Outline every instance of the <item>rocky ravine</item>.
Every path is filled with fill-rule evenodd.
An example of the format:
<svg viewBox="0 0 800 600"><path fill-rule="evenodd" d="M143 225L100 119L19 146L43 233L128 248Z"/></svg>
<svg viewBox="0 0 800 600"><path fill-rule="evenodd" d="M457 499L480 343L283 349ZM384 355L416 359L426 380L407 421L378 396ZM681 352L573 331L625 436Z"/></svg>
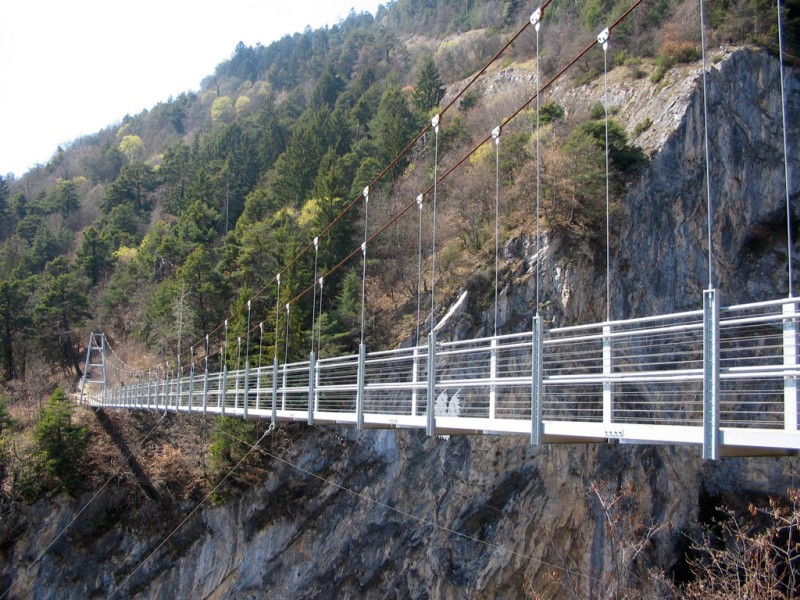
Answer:
<svg viewBox="0 0 800 600"><path fill-rule="evenodd" d="M629 509L638 521L670 522L674 527L658 534L631 573L643 579L648 568L681 576L685 533L696 534L712 507L723 502L733 506L779 494L798 482L798 458L725 459L714 463L700 461L698 448L598 445L530 447L526 439L479 437L427 438L421 432L336 430L299 427L281 456L303 470L273 459L268 480L224 506L202 510L131 579L131 585L115 597L176 598L523 598L536 592L546 597L601 597L611 579L615 554L596 498L588 492L592 480L613 493L626 481L637 494ZM719 63L710 76L715 272L725 304L786 294L785 216L780 141L777 63L763 52L744 50ZM643 177L624 199L624 217L614 224L612 312L613 318L699 307L705 278L705 212L699 94L696 90L685 97L685 110ZM160 543L167 531L115 513L120 491L110 491L95 502L79 524L33 569L14 583L10 598L104 598ZM604 249L547 233L541 252L545 314L550 324L586 322L605 314ZM58 499L32 506L15 538L3 548L2 588L24 569L81 503ZM528 327L534 296L534 241L523 237L509 242L501 314L508 330ZM473 312L468 301L447 332L452 338L481 331L488 316ZM798 78L789 79L792 166L798 174ZM795 175L790 185L796 205L800 183Z"/></svg>

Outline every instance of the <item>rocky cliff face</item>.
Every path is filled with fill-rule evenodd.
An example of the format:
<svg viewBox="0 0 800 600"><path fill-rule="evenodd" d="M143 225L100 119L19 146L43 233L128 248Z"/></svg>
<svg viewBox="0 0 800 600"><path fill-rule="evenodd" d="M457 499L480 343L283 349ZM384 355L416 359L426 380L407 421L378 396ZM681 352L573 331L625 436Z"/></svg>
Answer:
<svg viewBox="0 0 800 600"><path fill-rule="evenodd" d="M591 481L612 495L629 481L631 493L625 509L637 523L672 523L657 534L639 560L623 573L634 582L647 579L648 568L680 575L687 534L695 534L712 507L723 502L733 506L785 492L800 472L797 458L728 459L702 463L697 448L597 445L531 447L525 439L490 437L426 438L423 433L296 427L289 447L276 452L267 481L223 506L201 510L136 573L116 597L241 598L497 598L602 596L612 581L624 549L634 547L639 537L611 538L597 497L589 491ZM726 304L786 294L786 236L777 62L762 52L741 51L718 64L709 76L714 276ZM662 121L653 118L654 131L671 130L640 182L631 188L612 227L612 317L624 317L698 307L706 285L705 198L700 95L696 90L672 102ZM15 581L10 597L104 598L154 550L181 516L169 515L152 523L118 513L119 492L108 492L94 502L69 533L29 573ZM507 243L501 316L506 331L528 328L535 297L534 263L542 260L544 313L550 325L597 320L605 315L605 250L561 235L546 234L538 258L531 237L518 238ZM24 569L81 504L61 499L33 506L4 548L3 589ZM446 335L454 337L480 332L489 320L467 304L452 320ZM800 80L789 78L792 165L797 174ZM793 200L797 202L800 179L790 181ZM681 102L681 120L668 124Z"/></svg>

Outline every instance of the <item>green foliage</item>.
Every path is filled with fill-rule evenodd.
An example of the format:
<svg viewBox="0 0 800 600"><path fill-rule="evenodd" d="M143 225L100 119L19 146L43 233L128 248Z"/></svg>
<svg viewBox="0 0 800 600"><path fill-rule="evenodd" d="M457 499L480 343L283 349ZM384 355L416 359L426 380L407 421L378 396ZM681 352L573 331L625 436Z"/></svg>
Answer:
<svg viewBox="0 0 800 600"><path fill-rule="evenodd" d="M548 124L559 120L564 117L565 112L563 107L555 102L550 102L540 106L540 113L539 115L540 125Z"/></svg>
<svg viewBox="0 0 800 600"><path fill-rule="evenodd" d="M211 443L210 450L212 470L217 481L226 475L245 455L258 438L257 424L253 421L220 416L215 419L214 426L211 435ZM234 478L245 471L244 463L238 472L232 473Z"/></svg>
<svg viewBox="0 0 800 600"><path fill-rule="evenodd" d="M385 165L396 158L411 140L416 132L415 120L408 106L400 88L392 86L385 91L382 97L375 116L370 124L370 136L378 151L379 161ZM397 179L403 171L408 161L407 156L397 162L390 172L392 179Z"/></svg>
<svg viewBox="0 0 800 600"><path fill-rule="evenodd" d="M81 164L88 178L96 184L104 183L108 183L116 179L124 163L124 155L110 140L106 140L101 148L90 154L85 155L81 160Z"/></svg>
<svg viewBox="0 0 800 600"><path fill-rule="evenodd" d="M322 316L320 325L322 333L320 356L332 356L343 353L356 351L360 342L361 312L361 279L360 274L357 270L353 269L347 272L343 279L341 290L336 299L335 309L331 312Z"/></svg>
<svg viewBox="0 0 800 600"><path fill-rule="evenodd" d="M591 119L596 120L605 119L605 107L603 103L594 103L590 108L589 113Z"/></svg>
<svg viewBox="0 0 800 600"><path fill-rule="evenodd" d="M478 102L478 96L476 92L472 90L469 90L462 96L459 102L459 107L462 112L467 112L476 106Z"/></svg>
<svg viewBox="0 0 800 600"><path fill-rule="evenodd" d="M4 393L0 391L0 437L14 425L14 421L10 417L8 405L8 398ZM0 476L0 482L2 479Z"/></svg>
<svg viewBox="0 0 800 600"><path fill-rule="evenodd" d="M158 186L158 180L156 174L150 166L140 162L135 162L124 166L119 176L109 187L100 205L101 210L108 215L114 207L124 204L129 204L137 210L144 211L149 210L150 206L149 195Z"/></svg>
<svg viewBox="0 0 800 600"><path fill-rule="evenodd" d="M119 147L120 152L125 156L129 163L133 163L139 161L143 158L145 151L145 146L140 136L136 135L126 135L120 140Z"/></svg>
<svg viewBox="0 0 800 600"><path fill-rule="evenodd" d="M64 489L69 493L75 493L81 484L82 462L89 440L88 429L72 423L72 407L62 389L58 387L40 413L40 419L35 428L35 438L38 451L44 459L43 465L45 473L59 480Z"/></svg>
<svg viewBox="0 0 800 600"><path fill-rule="evenodd" d="M45 204L49 213L56 213L66 218L80 207L80 199L78 194L77 187L79 182L77 178L73 180L66 180L60 179L54 189L49 192L45 200Z"/></svg>
<svg viewBox="0 0 800 600"><path fill-rule="evenodd" d="M96 227L91 226L85 232L80 246L76 254L76 263L88 278L91 286L96 286L105 276L113 266L112 249L107 237L101 234Z"/></svg>
<svg viewBox="0 0 800 600"><path fill-rule="evenodd" d="M611 169L614 173L616 181L620 183L625 180L636 175L647 159L641 149L628 143L627 135L621 125L613 120L608 120L608 149ZM605 150L606 125L604 120L600 121L589 121L576 130L578 136L586 136L593 140L598 149Z"/></svg>
<svg viewBox="0 0 800 600"><path fill-rule="evenodd" d="M213 101L211 108L211 113L210 113L212 121L216 123L224 123L229 122L235 117L235 110L233 100L228 96L220 96Z"/></svg>
<svg viewBox="0 0 800 600"><path fill-rule="evenodd" d="M73 328L83 323L90 315L88 307L88 297L82 281L74 273L64 270L60 265L42 277L37 292L38 299L33 309L33 322L37 343L42 354L61 365L74 367L76 372L80 374L80 365ZM54 265L59 261L55 261L50 265Z"/></svg>
<svg viewBox="0 0 800 600"><path fill-rule="evenodd" d="M435 64L432 57L428 56L423 60L416 86L412 95L412 102L415 108L422 114L427 114L430 110L438 105L444 94L445 90Z"/></svg>

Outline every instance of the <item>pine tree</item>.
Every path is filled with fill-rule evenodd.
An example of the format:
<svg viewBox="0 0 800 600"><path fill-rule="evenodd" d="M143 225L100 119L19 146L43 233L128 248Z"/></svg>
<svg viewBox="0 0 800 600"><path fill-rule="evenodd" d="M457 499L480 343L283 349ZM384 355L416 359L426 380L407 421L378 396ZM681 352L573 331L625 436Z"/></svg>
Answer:
<svg viewBox="0 0 800 600"><path fill-rule="evenodd" d="M426 113L439 104L440 101L444 95L445 90L434 62L431 57L427 57L423 62L417 84L412 95L412 101L416 109L422 113Z"/></svg>
<svg viewBox="0 0 800 600"><path fill-rule="evenodd" d="M47 473L59 479L66 490L71 493L80 485L81 464L88 442L88 432L86 428L72 423L72 408L63 389L57 388L42 411L41 418L36 427L35 436L38 449L42 456Z"/></svg>

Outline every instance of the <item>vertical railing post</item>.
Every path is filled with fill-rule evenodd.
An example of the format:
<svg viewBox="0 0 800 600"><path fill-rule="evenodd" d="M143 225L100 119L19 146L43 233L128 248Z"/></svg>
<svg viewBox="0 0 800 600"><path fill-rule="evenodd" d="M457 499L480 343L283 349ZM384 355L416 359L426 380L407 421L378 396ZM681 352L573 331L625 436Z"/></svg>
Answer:
<svg viewBox="0 0 800 600"><path fill-rule="evenodd" d="M204 372L203 386L202 411L203 415L207 414L208 402L209 378L209 373L206 360L206 366Z"/></svg>
<svg viewBox="0 0 800 600"><path fill-rule="evenodd" d="M720 443L719 436L719 307L717 294L715 289L704 290L703 315L703 459L718 460Z"/></svg>
<svg viewBox="0 0 800 600"><path fill-rule="evenodd" d="M282 381L281 404L281 408L284 412L286 409L286 402L288 379L288 363L284 363L282 371Z"/></svg>
<svg viewBox="0 0 800 600"><path fill-rule="evenodd" d="M364 405L365 383L365 346L362 342L359 347L359 351L357 377L356 415L356 425L358 430L363 429L364 419Z"/></svg>
<svg viewBox="0 0 800 600"><path fill-rule="evenodd" d="M278 372L279 366L278 362L277 349L273 361L272 390L272 413L271 417L274 424L277 418L277 405L278 383Z"/></svg>
<svg viewBox="0 0 800 600"><path fill-rule="evenodd" d="M218 396L218 402L220 410L220 414L225 417L225 407L227 396L227 374L228 376L227 363L223 364L222 377L220 392Z"/></svg>
<svg viewBox="0 0 800 600"><path fill-rule="evenodd" d="M188 412L191 413L192 411L194 391L194 365L193 363L190 365L189 380L188 409Z"/></svg>
<svg viewBox="0 0 800 600"><path fill-rule="evenodd" d="M538 315L533 317L532 328L532 375L531 398L531 444L537 446L541 444L542 426L542 413L543 371L542 367L543 363L543 350L542 319Z"/></svg>
<svg viewBox="0 0 800 600"><path fill-rule="evenodd" d="M256 385L256 394L255 409L258 410L260 409L260 400L262 380L262 369L260 365L257 370Z"/></svg>
<svg viewBox="0 0 800 600"><path fill-rule="evenodd" d="M310 353L309 370L308 402L308 424L313 426L314 420L314 406L315 384L315 353L313 348Z"/></svg>
<svg viewBox="0 0 800 600"><path fill-rule="evenodd" d="M796 303L783 304L783 363L785 371L795 371L798 365L797 346L797 322L795 317ZM797 378L794 374L786 374L784 378L784 429L788 431L798 431L798 401Z"/></svg>
<svg viewBox="0 0 800 600"><path fill-rule="evenodd" d="M418 392L417 388L418 378L418 373L419 351L418 346L415 346L413 350L412 383L411 412L411 416L417 416L418 408Z"/></svg>
<svg viewBox="0 0 800 600"><path fill-rule="evenodd" d="M603 325L603 331L602 354L603 390L603 401L602 416L604 425L610 426L613 419L614 400L613 391L613 384L609 379L613 372L613 357L612 350L611 329L611 325Z"/></svg>
<svg viewBox="0 0 800 600"><path fill-rule="evenodd" d="M183 381L182 368L176 372L177 382L176 413L180 412L181 405L183 392Z"/></svg>
<svg viewBox="0 0 800 600"><path fill-rule="evenodd" d="M497 340L494 336L491 341L490 370L490 381L491 381L489 397L489 419L496 419L497 401L496 381L497 375Z"/></svg>
<svg viewBox="0 0 800 600"><path fill-rule="evenodd" d="M427 415L426 432L428 436L433 436L436 428L435 409L435 380L436 376L435 363L436 341L436 332L432 331L429 336L428 341L428 369L427 392Z"/></svg>
<svg viewBox="0 0 800 600"><path fill-rule="evenodd" d="M320 386L321 370L318 362L315 369L314 392L314 411L319 413L319 404Z"/></svg>
<svg viewBox="0 0 800 600"><path fill-rule="evenodd" d="M245 363L244 384L243 409L243 418L247 420L248 412L248 401L249 391L250 369L250 365L249 356L248 356Z"/></svg>

